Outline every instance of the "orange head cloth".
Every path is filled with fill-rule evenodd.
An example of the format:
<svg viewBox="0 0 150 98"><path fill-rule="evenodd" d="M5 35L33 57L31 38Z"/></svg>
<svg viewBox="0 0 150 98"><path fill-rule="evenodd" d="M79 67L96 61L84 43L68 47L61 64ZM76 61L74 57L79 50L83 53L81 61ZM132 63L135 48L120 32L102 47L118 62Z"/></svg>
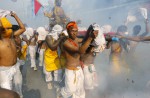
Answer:
<svg viewBox="0 0 150 98"><path fill-rule="evenodd" d="M77 23L74 21L69 22L66 26L66 29L69 30L71 26L72 27L78 29Z"/></svg>
<svg viewBox="0 0 150 98"><path fill-rule="evenodd" d="M11 28L12 28L12 25L6 17L2 17L4 18L0 18L0 21L2 26L5 30L5 31L4 37L7 38L5 37L10 37L12 33L13 32Z"/></svg>

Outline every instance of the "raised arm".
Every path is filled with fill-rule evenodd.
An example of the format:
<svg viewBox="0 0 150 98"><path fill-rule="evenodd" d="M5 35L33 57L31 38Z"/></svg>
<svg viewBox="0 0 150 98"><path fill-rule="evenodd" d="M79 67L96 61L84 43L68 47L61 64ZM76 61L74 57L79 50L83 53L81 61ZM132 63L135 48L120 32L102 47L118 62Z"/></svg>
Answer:
<svg viewBox="0 0 150 98"><path fill-rule="evenodd" d="M61 36L57 39L59 40L53 41L53 39L51 35L47 35L46 40L47 45L50 49L54 51L55 50L56 50L59 45L61 41L64 41L62 40L66 37L62 36Z"/></svg>
<svg viewBox="0 0 150 98"><path fill-rule="evenodd" d="M150 28L148 19L146 19L145 24L146 28L145 26L145 32L139 36L145 36L150 32Z"/></svg>
<svg viewBox="0 0 150 98"><path fill-rule="evenodd" d="M129 40L140 42L141 41L150 41L150 36L144 37L138 36L136 37L121 37Z"/></svg>
<svg viewBox="0 0 150 98"><path fill-rule="evenodd" d="M19 29L14 32L14 36L16 36L21 35L24 31L25 33L25 27L21 20L20 19L15 13L11 12L11 16L14 17L19 26Z"/></svg>

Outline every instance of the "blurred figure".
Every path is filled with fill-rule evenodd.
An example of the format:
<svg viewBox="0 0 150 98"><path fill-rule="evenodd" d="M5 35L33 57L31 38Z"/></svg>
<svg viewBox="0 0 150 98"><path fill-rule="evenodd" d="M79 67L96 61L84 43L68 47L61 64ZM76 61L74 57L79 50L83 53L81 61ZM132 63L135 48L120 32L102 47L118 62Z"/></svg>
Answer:
<svg viewBox="0 0 150 98"><path fill-rule="evenodd" d="M0 98L20 98L18 94L15 92L11 90L0 88Z"/></svg>
<svg viewBox="0 0 150 98"><path fill-rule="evenodd" d="M36 44L38 37L38 36L35 30L32 29L34 28L30 28L26 29L29 30L27 31L31 33L27 33L30 35L27 36L29 43L28 50L29 48L29 53L31 60L31 68L33 68L36 72L37 69L35 55L36 57Z"/></svg>
<svg viewBox="0 0 150 98"><path fill-rule="evenodd" d="M111 70L113 75L119 75L121 72L121 68L125 68L125 69L127 68L128 70L128 68L127 64L123 61L123 55L126 54L124 53L129 51L129 41L120 39L121 40L112 41L109 43L111 48L110 57L110 63L112 66L111 65ZM128 32L127 31L127 27L124 25L120 25L122 26L119 26L117 30L117 34L118 34L122 35L127 36Z"/></svg>
<svg viewBox="0 0 150 98"><path fill-rule="evenodd" d="M39 66L43 66L44 62L44 54L46 47L45 39L47 34L48 34L48 30L47 32L46 29L43 27L39 27L37 28L38 38L38 46L37 51L39 54Z"/></svg>
<svg viewBox="0 0 150 98"><path fill-rule="evenodd" d="M132 37L133 36L134 37L139 36L143 37L147 35L150 31L150 28L148 23L148 19L146 19L145 22L145 32L141 34L140 35L141 30L141 26L139 25L134 26L133 31ZM130 53L134 53L135 50L138 44L138 42L132 41L130 43Z"/></svg>
<svg viewBox="0 0 150 98"><path fill-rule="evenodd" d="M58 24L62 26L63 28L65 26L68 21L68 17L66 16L64 11L62 7L61 8L61 4L62 0L55 0L55 4L54 7L50 13L46 12L44 12L44 15L49 18L50 18L51 22L50 20L50 25L51 29L54 25Z"/></svg>

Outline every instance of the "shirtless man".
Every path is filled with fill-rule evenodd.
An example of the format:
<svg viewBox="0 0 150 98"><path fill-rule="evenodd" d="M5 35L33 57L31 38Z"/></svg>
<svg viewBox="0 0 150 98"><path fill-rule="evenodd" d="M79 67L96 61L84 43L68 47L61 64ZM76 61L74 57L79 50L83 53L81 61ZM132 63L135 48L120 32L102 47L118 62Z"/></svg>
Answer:
<svg viewBox="0 0 150 98"><path fill-rule="evenodd" d="M112 64L111 70L113 75L114 75L118 74L118 76L121 71L121 67L127 67L125 62L123 62L122 56L124 52L128 52L129 41L125 40L119 40L117 41L111 41L109 44L111 48L110 57L110 64ZM117 34L121 34L126 35L127 29L127 27L123 25L122 25L120 26L119 26L117 30Z"/></svg>
<svg viewBox="0 0 150 98"><path fill-rule="evenodd" d="M52 30L46 37L46 43L47 47L45 51L44 58L44 70L46 82L48 82L48 89L52 89L52 84L53 78L52 73L53 71L54 77L54 83L57 84L61 81L62 77L62 67L59 60L58 48L60 44L60 42L66 37L64 36L60 36L60 32L61 34L63 29L60 25L55 25L52 29ZM57 86L55 85L54 85L55 87Z"/></svg>
<svg viewBox="0 0 150 98"><path fill-rule="evenodd" d="M8 89L10 89L11 91L12 87L12 80L15 74L15 73L17 70L16 66L18 65L17 60L17 51L15 42L13 38L11 38L11 34L15 35L13 36L18 36L24 32L25 30L25 28L23 24L19 18L15 13L11 12L11 16L14 17L18 24L20 28L13 33L12 32L12 26L11 24L5 17L0 19L0 87Z"/></svg>
<svg viewBox="0 0 150 98"><path fill-rule="evenodd" d="M36 44L38 37L38 36L35 30L33 30L32 28L28 28L28 29L32 29L31 31L32 31L32 36L28 36L30 37L28 41L29 41L29 46L28 47L31 60L31 68L33 68L36 72L37 69L35 55L36 57Z"/></svg>
<svg viewBox="0 0 150 98"><path fill-rule="evenodd" d="M150 41L150 36L143 36L145 37L141 36L134 36L136 37L132 36L127 36L119 35L118 37L120 38L129 40L138 42L149 41Z"/></svg>
<svg viewBox="0 0 150 98"><path fill-rule="evenodd" d="M133 36L134 37L139 36L143 37L147 35L150 31L150 29L148 19L146 19L145 22L145 32L141 34L139 34L141 30L141 26L139 25L134 26L133 31L132 37ZM129 51L131 54L134 53L135 50L137 45L138 45L138 42L132 41L130 43L130 51Z"/></svg>
<svg viewBox="0 0 150 98"><path fill-rule="evenodd" d="M64 86L61 90L61 94L64 98L68 98L72 96L74 98L85 98L84 83L84 77L82 69L80 63L80 55L85 53L86 50L90 44L93 39L97 36L97 32L95 32L91 33L89 37L87 39L83 44L84 45L79 46L79 41L77 37L78 32L78 28L76 22L72 21L68 23L66 27L69 36L70 37L65 40L63 44L64 53L66 58L65 75L65 88Z"/></svg>

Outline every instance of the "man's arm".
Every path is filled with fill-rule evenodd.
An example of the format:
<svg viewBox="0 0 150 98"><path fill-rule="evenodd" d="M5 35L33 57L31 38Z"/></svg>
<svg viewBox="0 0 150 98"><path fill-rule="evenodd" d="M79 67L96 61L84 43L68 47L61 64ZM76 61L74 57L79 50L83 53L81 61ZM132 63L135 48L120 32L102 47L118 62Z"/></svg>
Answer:
<svg viewBox="0 0 150 98"><path fill-rule="evenodd" d="M139 36L145 36L150 32L150 28L149 24L148 19L146 19L145 24L146 25L145 29L146 29L144 33Z"/></svg>
<svg viewBox="0 0 150 98"><path fill-rule="evenodd" d="M56 50L61 41L63 40L65 36L61 36L57 39L59 40L53 41L53 39L51 35L47 35L49 36L46 36L46 41L47 45L52 51Z"/></svg>
<svg viewBox="0 0 150 98"><path fill-rule="evenodd" d="M138 36L136 37L121 37L129 40L140 42L141 41L150 41L150 36L144 37Z"/></svg>
<svg viewBox="0 0 150 98"><path fill-rule="evenodd" d="M21 35L24 31L25 33L25 27L21 20L20 19L15 13L11 12L11 16L14 17L18 24L20 28L14 32L14 36L19 35Z"/></svg>

